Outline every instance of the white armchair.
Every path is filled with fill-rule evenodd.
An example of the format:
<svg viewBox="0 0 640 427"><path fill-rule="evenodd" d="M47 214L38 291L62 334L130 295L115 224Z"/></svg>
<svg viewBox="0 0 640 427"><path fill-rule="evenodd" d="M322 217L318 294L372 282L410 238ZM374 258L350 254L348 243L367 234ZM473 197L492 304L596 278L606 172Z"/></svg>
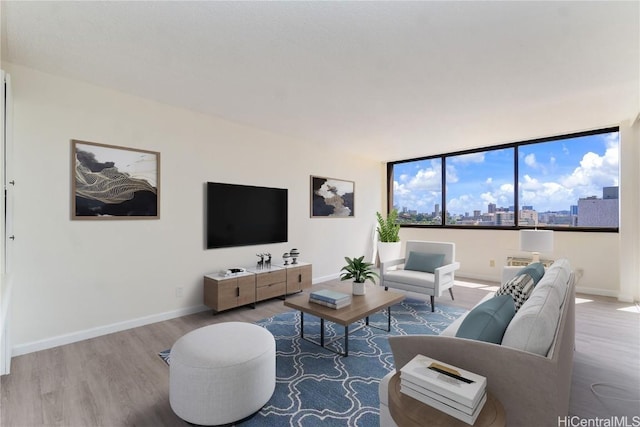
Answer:
<svg viewBox="0 0 640 427"><path fill-rule="evenodd" d="M407 241L406 245L405 258L397 259L381 263L381 284L386 290L392 288L429 295L432 311L434 311L434 298L442 295L443 291L448 289L452 299L454 299L452 289L454 282L454 271L460 268L460 263L455 261L455 244L450 242L414 241Z"/></svg>

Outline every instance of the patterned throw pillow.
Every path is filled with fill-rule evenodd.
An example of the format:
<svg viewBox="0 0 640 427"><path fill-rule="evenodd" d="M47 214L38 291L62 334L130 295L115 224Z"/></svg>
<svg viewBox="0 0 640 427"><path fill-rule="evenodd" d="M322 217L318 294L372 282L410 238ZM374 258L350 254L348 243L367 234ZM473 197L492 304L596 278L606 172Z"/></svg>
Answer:
<svg viewBox="0 0 640 427"><path fill-rule="evenodd" d="M515 304L515 311L517 312L524 303L529 297L535 285L532 277L528 274L522 274L516 276L502 285L496 293L496 296L503 295L511 295Z"/></svg>

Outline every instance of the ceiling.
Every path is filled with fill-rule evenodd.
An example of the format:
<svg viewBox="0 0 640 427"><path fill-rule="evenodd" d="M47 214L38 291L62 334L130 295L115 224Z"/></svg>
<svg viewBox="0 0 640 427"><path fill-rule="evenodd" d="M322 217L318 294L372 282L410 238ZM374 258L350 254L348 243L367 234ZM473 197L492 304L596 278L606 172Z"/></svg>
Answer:
<svg viewBox="0 0 640 427"><path fill-rule="evenodd" d="M636 116L640 110L640 2L485 2L326 2L322 1L294 2L139 2L62 1L34 2L2 0L2 60L227 119L234 122L290 136L303 143L340 147L382 161L413 157L611 125Z"/></svg>

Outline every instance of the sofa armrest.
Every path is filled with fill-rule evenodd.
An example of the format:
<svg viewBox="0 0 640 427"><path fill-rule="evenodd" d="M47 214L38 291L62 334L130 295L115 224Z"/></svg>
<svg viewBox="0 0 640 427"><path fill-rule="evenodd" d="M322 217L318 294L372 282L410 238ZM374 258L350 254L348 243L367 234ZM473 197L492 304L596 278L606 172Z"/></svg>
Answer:
<svg viewBox="0 0 640 427"><path fill-rule="evenodd" d="M558 398L558 366L553 360L546 357L490 343L453 337L422 335L388 337L397 370L407 363L418 353L486 377L488 390L503 404L507 417L507 426L556 425L559 416L567 415L566 408L559 407L562 399Z"/></svg>

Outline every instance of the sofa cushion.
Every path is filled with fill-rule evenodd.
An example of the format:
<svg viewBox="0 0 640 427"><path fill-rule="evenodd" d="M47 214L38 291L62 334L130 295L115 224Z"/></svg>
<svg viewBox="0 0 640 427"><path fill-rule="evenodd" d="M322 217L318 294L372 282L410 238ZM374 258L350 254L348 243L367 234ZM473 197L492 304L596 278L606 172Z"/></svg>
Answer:
<svg viewBox="0 0 640 427"><path fill-rule="evenodd" d="M430 273L434 273L435 269L443 265L445 254L440 254L426 253L411 251L408 256L404 268L405 270L420 271Z"/></svg>
<svg viewBox="0 0 640 427"><path fill-rule="evenodd" d="M528 274L520 274L503 284L496 293L496 296L505 295L511 295L515 304L515 311L517 312L524 303L529 297L534 288L534 279Z"/></svg>
<svg viewBox="0 0 640 427"><path fill-rule="evenodd" d="M514 301L511 295L500 295L492 298L478 305L470 311L461 324L456 334L456 337L465 338L494 343L498 344L501 343L504 333L515 313L515 308Z"/></svg>
<svg viewBox="0 0 640 427"><path fill-rule="evenodd" d="M544 276L535 288L543 288L550 287L555 294L555 296L559 301L561 307L563 304L568 287L571 273L571 269L570 265L566 259L562 259L556 261L546 272Z"/></svg>
<svg viewBox="0 0 640 427"><path fill-rule="evenodd" d="M544 265L540 262L535 262L537 263L532 263L523 268L516 273L516 276L524 274L528 274L532 278L535 286L539 282L544 275L545 271Z"/></svg>
<svg viewBox="0 0 640 427"><path fill-rule="evenodd" d="M509 324L504 334L501 345L541 355L546 356L553 342L560 316L560 308L561 302L552 286L546 286L542 287L536 286L530 297L517 312Z"/></svg>

